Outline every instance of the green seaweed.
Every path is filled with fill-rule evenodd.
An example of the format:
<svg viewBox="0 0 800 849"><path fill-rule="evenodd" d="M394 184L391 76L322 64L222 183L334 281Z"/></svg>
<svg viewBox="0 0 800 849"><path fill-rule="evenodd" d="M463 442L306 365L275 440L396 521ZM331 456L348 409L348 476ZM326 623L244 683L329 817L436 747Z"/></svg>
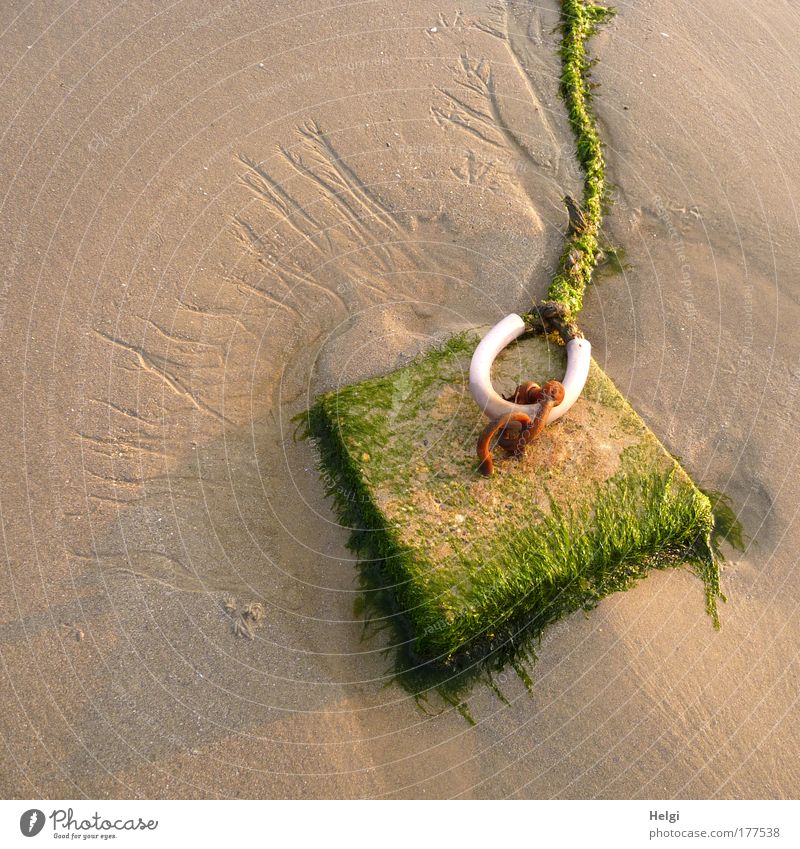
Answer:
<svg viewBox="0 0 800 849"><path fill-rule="evenodd" d="M729 496L716 490L711 490L703 488L703 492L710 500L714 517L714 526L712 532L712 542L718 557L721 543L725 542L737 551L744 551L748 541L742 524L738 517L732 501Z"/></svg>

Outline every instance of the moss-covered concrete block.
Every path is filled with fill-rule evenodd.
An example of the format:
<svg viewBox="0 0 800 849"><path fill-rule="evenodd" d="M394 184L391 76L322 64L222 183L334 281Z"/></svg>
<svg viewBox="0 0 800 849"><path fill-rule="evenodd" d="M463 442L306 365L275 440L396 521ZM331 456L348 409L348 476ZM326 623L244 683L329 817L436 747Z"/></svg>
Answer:
<svg viewBox="0 0 800 849"><path fill-rule="evenodd" d="M707 608L716 623L718 575L710 544L712 505L619 393L607 375L593 362L584 395L564 418L548 427L520 460L497 453L494 477L477 474L476 441L485 421L468 392L468 368L478 337L468 332L394 373L345 387L320 397L308 414L309 430L320 450L323 475L343 520L352 530L352 546L359 551L370 588L405 635L411 661L452 670L490 657L496 664L514 658L519 646L570 610L591 608L608 593L628 587L651 568L690 562L705 582ZM512 345L496 360L493 378L498 391L510 392L522 380L559 379L564 372L565 349L543 337L531 337Z"/></svg>

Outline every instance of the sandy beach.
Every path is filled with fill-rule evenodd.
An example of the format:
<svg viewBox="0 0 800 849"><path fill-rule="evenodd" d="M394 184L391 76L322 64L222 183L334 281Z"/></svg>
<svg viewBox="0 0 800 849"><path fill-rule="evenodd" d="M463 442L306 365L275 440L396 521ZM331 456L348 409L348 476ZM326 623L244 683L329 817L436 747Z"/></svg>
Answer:
<svg viewBox="0 0 800 849"><path fill-rule="evenodd" d="M367 631L358 610L358 568L320 480L313 446L297 439L294 418L322 391L393 369L464 328L486 326L544 296L567 224L562 195L579 193L581 177L558 85L558 3L295 2L7 2L0 38L0 398L2 569L0 573L0 795L5 798L797 798L800 794L799 466L800 422L799 174L800 10L787 0L618 1L616 17L593 39L595 103L615 199L604 220L609 240L625 249L625 272L596 277L580 319L596 358L656 434L704 489L725 492L744 526L746 549L725 549L720 632L704 614L702 585L687 568L664 571L549 629L541 645L531 695L512 670L498 678L509 705L480 685L468 697L474 728L451 706L431 700L426 711L394 680L387 634Z"/></svg>

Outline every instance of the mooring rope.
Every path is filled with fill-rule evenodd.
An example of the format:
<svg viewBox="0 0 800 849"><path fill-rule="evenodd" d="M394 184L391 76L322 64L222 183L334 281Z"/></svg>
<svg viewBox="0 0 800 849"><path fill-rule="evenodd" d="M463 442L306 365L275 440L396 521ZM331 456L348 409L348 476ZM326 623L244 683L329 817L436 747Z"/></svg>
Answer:
<svg viewBox="0 0 800 849"><path fill-rule="evenodd" d="M582 308L584 292L602 255L599 239L603 205L606 195L605 166L601 141L591 107L590 59L587 50L587 44L599 25L614 15L611 9L581 0L561 0L561 41L560 54L562 66L560 89L576 141L577 158L584 175L582 200L580 204L568 196L564 198L569 216L569 225L557 270L550 284L546 299L533 307L532 311L522 316L531 331L541 333L557 332L565 342L582 335L575 321Z"/></svg>

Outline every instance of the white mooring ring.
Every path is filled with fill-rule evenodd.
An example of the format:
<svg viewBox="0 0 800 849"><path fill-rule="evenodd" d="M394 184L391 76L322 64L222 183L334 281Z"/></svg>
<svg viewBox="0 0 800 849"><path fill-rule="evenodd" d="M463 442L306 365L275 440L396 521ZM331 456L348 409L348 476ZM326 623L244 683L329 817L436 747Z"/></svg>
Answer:
<svg viewBox="0 0 800 849"><path fill-rule="evenodd" d="M539 404L523 405L505 400L494 390L491 379L491 367L498 354L526 330L526 325L519 315L512 313L495 325L483 338L474 352L470 366L470 390L477 404L488 418L494 419L513 412L523 412L533 419L539 411ZM587 339L575 338L566 343L567 367L562 383L565 393L564 399L558 406L553 408L547 420L547 425L559 419L571 408L582 392L588 376L591 356L591 346Z"/></svg>

